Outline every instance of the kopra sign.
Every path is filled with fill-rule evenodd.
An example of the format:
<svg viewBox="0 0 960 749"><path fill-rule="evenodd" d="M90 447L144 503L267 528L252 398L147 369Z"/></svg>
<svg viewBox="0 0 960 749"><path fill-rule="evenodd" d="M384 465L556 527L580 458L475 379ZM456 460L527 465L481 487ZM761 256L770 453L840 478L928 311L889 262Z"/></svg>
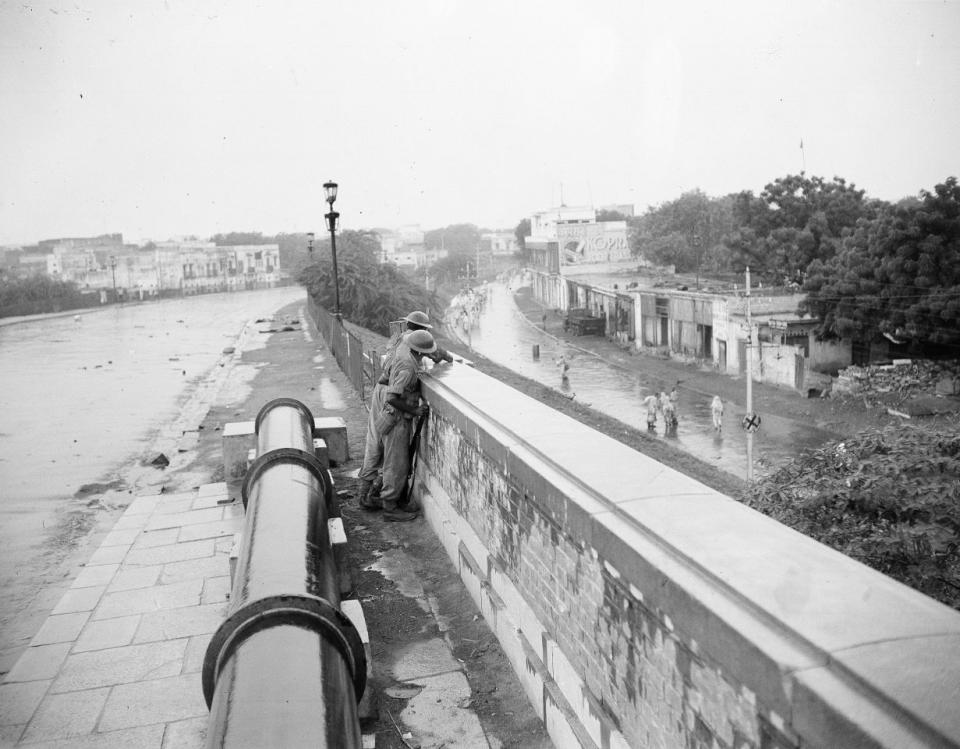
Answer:
<svg viewBox="0 0 960 749"><path fill-rule="evenodd" d="M556 227L561 248L561 263L565 265L589 263L611 262L630 258L630 251L627 239L626 222L622 221L578 224L561 224Z"/></svg>

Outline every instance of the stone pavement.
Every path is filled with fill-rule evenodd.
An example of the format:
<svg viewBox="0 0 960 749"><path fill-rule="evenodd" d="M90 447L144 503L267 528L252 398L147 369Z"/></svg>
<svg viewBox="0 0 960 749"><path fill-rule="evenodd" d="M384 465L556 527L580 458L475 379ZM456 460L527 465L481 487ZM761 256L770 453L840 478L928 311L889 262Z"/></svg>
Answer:
<svg viewBox="0 0 960 749"><path fill-rule="evenodd" d="M5 747L28 743L32 747L202 747L207 721L207 709L199 683L206 643L224 618L230 591L229 553L243 520L243 505L230 499L226 483L214 483L183 493L138 496L128 507L48 617L0 687L0 739Z"/></svg>

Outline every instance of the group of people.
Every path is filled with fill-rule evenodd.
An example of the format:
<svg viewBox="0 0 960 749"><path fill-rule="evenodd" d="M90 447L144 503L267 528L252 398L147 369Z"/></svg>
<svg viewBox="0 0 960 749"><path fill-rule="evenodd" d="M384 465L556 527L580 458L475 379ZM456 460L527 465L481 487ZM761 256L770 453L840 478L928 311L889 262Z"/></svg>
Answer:
<svg viewBox="0 0 960 749"><path fill-rule="evenodd" d="M656 426L658 415L662 416L666 431L677 428L678 422L676 408L679 396L676 385L669 395L665 392L648 395L642 400L647 412L647 422L648 430L653 431Z"/></svg>
<svg viewBox="0 0 960 749"><path fill-rule="evenodd" d="M417 429L413 420L421 421L429 410L420 398L420 377L425 357L437 362L452 362L452 356L436 344L426 312L414 311L407 315L402 329L390 339L382 365L382 373L371 395L363 464L358 474L359 485L358 502L361 508L370 511L382 510L384 520L398 522L414 520L420 511L407 497L407 481L411 466L411 446Z"/></svg>
<svg viewBox="0 0 960 749"><path fill-rule="evenodd" d="M675 430L678 425L677 407L679 398L677 386L675 385L669 395L664 392L647 396L642 400L647 412L647 422L648 430L653 431L656 427L658 414L662 416L666 431ZM714 395L710 405L713 427L718 434L722 432L722 424L724 405L719 395Z"/></svg>
<svg viewBox="0 0 960 749"><path fill-rule="evenodd" d="M476 326L488 300L490 288L485 284L478 289L470 287L464 289L456 296L452 302L446 318L464 333L467 333Z"/></svg>

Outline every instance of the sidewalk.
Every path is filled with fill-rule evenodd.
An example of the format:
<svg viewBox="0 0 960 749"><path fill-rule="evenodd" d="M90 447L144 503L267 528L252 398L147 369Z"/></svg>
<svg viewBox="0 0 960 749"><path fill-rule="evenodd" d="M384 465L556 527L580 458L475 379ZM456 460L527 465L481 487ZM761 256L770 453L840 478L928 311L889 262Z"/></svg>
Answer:
<svg viewBox="0 0 960 749"><path fill-rule="evenodd" d="M351 571L369 630L373 655L373 675L367 688L374 693L379 716L363 727L379 747L428 746L550 746L497 644L426 523L391 524L352 505L353 474L361 461L367 413L305 315L305 304L299 302L276 313L301 317L303 329L260 335L265 344L245 350L194 428L197 440L172 458L162 486L138 495L123 512L0 685L0 746L198 748L204 746L208 713L202 693L200 674L208 641L226 615L229 604L229 551L244 522L239 482L223 483L221 433L225 423L252 420L263 405L276 397L298 398L317 416L341 416L346 422L351 460L332 469L348 540Z"/></svg>

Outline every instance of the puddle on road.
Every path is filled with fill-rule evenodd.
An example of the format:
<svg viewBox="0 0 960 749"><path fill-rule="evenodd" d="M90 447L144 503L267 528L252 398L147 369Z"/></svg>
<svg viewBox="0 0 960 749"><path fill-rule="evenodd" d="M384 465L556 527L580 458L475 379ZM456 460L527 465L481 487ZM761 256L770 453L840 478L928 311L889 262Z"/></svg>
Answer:
<svg viewBox="0 0 960 749"><path fill-rule="evenodd" d="M411 698L400 715L401 721L410 729L416 741L422 748L447 746L482 747L490 745L477 716L470 708L472 693L465 675L458 670L417 680L423 691Z"/></svg>
<svg viewBox="0 0 960 749"><path fill-rule="evenodd" d="M338 386L334 384L329 377L322 377L319 383L319 395L321 402L325 409L332 410L342 410L346 409L347 405Z"/></svg>
<svg viewBox="0 0 960 749"><path fill-rule="evenodd" d="M389 549L381 554L377 560L363 569L377 572L396 585L399 592L403 595L416 600L418 604L425 612L429 613L430 609L424 590L417 576L414 572L414 562L402 549Z"/></svg>

